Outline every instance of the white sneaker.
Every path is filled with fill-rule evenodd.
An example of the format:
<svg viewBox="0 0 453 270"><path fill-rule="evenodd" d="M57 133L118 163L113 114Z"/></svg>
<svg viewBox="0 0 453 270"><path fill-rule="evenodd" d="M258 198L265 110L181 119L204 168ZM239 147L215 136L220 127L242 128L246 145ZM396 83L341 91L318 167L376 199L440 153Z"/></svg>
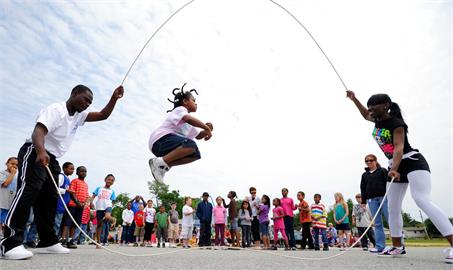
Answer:
<svg viewBox="0 0 453 270"><path fill-rule="evenodd" d="M445 257L444 262L449 264L453 264L453 248L448 248L444 250L444 253Z"/></svg>
<svg viewBox="0 0 453 270"><path fill-rule="evenodd" d="M163 183L163 179L165 174L169 169L168 167L163 164L159 164L158 158L151 158L149 161L149 166L151 170L153 176L156 181L160 183Z"/></svg>
<svg viewBox="0 0 453 270"><path fill-rule="evenodd" d="M35 249L35 253L40 254L66 254L70 253L70 250L62 246L61 243L58 243L48 247L38 248Z"/></svg>
<svg viewBox="0 0 453 270"><path fill-rule="evenodd" d="M33 253L25 249L26 248L22 245L21 245L12 249L5 253L2 257L3 259L16 260L21 260L31 258L33 255Z"/></svg>

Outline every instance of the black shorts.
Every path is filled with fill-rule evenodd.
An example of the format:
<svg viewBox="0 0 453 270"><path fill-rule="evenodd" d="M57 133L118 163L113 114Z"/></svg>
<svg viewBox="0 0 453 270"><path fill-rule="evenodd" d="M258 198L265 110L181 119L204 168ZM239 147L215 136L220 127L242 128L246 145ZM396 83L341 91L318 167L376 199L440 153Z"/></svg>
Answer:
<svg viewBox="0 0 453 270"><path fill-rule="evenodd" d="M97 210L96 213L96 217L98 224L101 224L102 223L106 213L112 213L112 207L108 207L104 210Z"/></svg>
<svg viewBox="0 0 453 270"><path fill-rule="evenodd" d="M202 158L197 145L193 140L174 134L167 134L155 142L152 147L152 153L157 157L162 157L166 155L175 149L179 147L188 148L192 148L196 151L187 157L193 157L198 159Z"/></svg>
<svg viewBox="0 0 453 270"><path fill-rule="evenodd" d="M423 155L419 153L416 154L410 157L403 159L402 160L398 169L398 173L400 173L400 179L399 183L408 183L408 179L407 176L410 172L418 170L421 170L430 171L429 165Z"/></svg>
<svg viewBox="0 0 453 270"><path fill-rule="evenodd" d="M341 224L336 224L335 228L338 230L342 230L345 231L350 230L350 228L349 223L339 223Z"/></svg>
<svg viewBox="0 0 453 270"><path fill-rule="evenodd" d="M79 226L81 223L83 211L83 208L81 208L74 206L68 206L68 209L70 213L73 217ZM64 214L63 220L63 224L66 226L70 226L73 225L73 221L72 220L68 214L67 210Z"/></svg>

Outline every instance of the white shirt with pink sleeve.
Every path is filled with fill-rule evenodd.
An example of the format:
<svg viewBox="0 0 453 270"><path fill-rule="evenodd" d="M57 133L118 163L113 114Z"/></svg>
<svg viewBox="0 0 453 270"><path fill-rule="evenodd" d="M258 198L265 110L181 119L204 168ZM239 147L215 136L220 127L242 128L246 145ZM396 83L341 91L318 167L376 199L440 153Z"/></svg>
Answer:
<svg viewBox="0 0 453 270"><path fill-rule="evenodd" d="M161 126L156 129L150 136L149 141L149 149L151 150L154 143L158 140L164 136L170 134L174 134L186 138L194 140L199 133L200 132L196 128L189 124L184 121L183 118L184 116L189 114L188 110L183 106L179 106L169 113L167 117L164 121Z"/></svg>

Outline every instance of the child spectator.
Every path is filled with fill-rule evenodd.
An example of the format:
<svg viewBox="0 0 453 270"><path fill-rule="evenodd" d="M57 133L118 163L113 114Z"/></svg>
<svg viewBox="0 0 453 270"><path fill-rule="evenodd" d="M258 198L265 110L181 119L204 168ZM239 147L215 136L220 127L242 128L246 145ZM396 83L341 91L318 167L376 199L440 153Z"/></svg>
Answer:
<svg viewBox="0 0 453 270"><path fill-rule="evenodd" d="M326 224L327 212L325 206L320 202L321 198L321 194L314 194L314 204L311 205L311 213L313 233L314 243L314 250L320 250L319 239L320 234L324 245L323 251L327 251L329 250L327 237L326 232Z"/></svg>
<svg viewBox="0 0 453 270"><path fill-rule="evenodd" d="M169 228L169 232L168 236L169 240L169 247L174 248L176 248L176 240L178 239L179 225L179 214L177 210L176 211L176 206L177 206L175 202L171 202L171 209L169 212L168 220Z"/></svg>
<svg viewBox="0 0 453 270"><path fill-rule="evenodd" d="M301 191L297 192L297 197L299 201L298 205L300 222L302 226L302 232L301 247L303 250L306 249L307 243L309 249L313 249L314 248L312 235L311 234L311 226L312 220L311 215L310 208L308 204L304 199L305 197L305 193Z"/></svg>
<svg viewBox="0 0 453 270"><path fill-rule="evenodd" d="M131 209L131 205L132 206L130 202L128 202L126 208L127 209L124 209L122 213L123 227L121 239L121 244L130 244L130 240L131 238L130 234L132 234L131 227L132 223L134 219L134 213Z"/></svg>
<svg viewBox="0 0 453 270"><path fill-rule="evenodd" d="M352 224L356 226L358 231L359 235L362 235L371 222L371 213L366 204L363 204L360 192L356 197L357 204L354 204L353 208L352 219ZM375 247L376 244L373 229L370 227L366 235L363 236L361 240L361 246L364 251L368 251L368 238Z"/></svg>
<svg viewBox="0 0 453 270"><path fill-rule="evenodd" d="M168 215L165 211L165 206L161 205L159 209L159 211L156 215L156 220L155 224L157 241L158 241L157 246L159 249L161 246L161 241L162 243L162 247L165 248L165 242L167 237L168 229Z"/></svg>
<svg viewBox="0 0 453 270"><path fill-rule="evenodd" d="M215 225L215 246L225 246L225 228L226 214L226 210L224 206L223 208L222 201L223 203L223 198L219 196L215 199L217 204L215 208L214 206L213 212Z"/></svg>
<svg viewBox="0 0 453 270"><path fill-rule="evenodd" d="M139 205L141 205L145 208L146 204L142 196L136 195L135 198L130 201L131 205L131 209L135 216L135 214L139 209ZM130 229L132 233L131 237L128 241L131 243L135 243L136 241L134 234L136 225L135 226L135 222L133 222Z"/></svg>
<svg viewBox="0 0 453 270"><path fill-rule="evenodd" d="M95 237L95 233L97 225L96 212L96 210L90 210L90 232L89 234L90 238L94 239ZM94 243L93 242L89 243L94 245Z"/></svg>
<svg viewBox="0 0 453 270"><path fill-rule="evenodd" d="M154 227L154 223L155 219L156 211L153 207L153 201L148 199L146 208L144 209L145 215L145 232L144 236L145 246L150 247L151 247L151 239Z"/></svg>
<svg viewBox="0 0 453 270"><path fill-rule="evenodd" d="M111 188L115 180L115 178L112 174L108 174L105 178L105 186L96 188L92 196L93 201L97 196L96 207L97 229L96 228L97 243L102 242L102 245L106 245L108 242L108 238L110 226L113 202L116 198L115 192ZM99 245L95 247L100 248Z"/></svg>
<svg viewBox="0 0 453 270"><path fill-rule="evenodd" d="M231 240L232 246L236 246L239 247L240 245L240 239L238 229L238 214L236 201L235 199L237 196L235 191L230 191L227 196L230 200L230 203L227 205L224 200L223 205L223 206L228 209L228 215L230 220L230 224Z"/></svg>
<svg viewBox="0 0 453 270"><path fill-rule="evenodd" d="M333 225L334 224L330 223L328 225L327 232L327 236L329 244L329 246L334 247L336 245L337 239L337 231Z"/></svg>
<svg viewBox="0 0 453 270"><path fill-rule="evenodd" d="M211 246L211 229L212 215L212 211L213 207L211 203L208 202L209 195L206 191L202 195L202 200L197 206L196 216L197 216L200 221L200 229L199 246L202 247L207 247Z"/></svg>
<svg viewBox="0 0 453 270"><path fill-rule="evenodd" d="M273 204L275 208L273 210L273 217L271 218L274 222L274 240L272 248L273 250L277 250L278 234L280 232L284 240L285 246L285 250L290 250L288 239L285 232L284 218L285 214L283 208L281 207L281 203L280 199L276 198L273 199Z"/></svg>
<svg viewBox="0 0 453 270"><path fill-rule="evenodd" d="M261 204L258 207L258 217L260 224L260 228L261 238L263 242L263 249L270 249L269 228L269 219L270 203L270 199L267 195L263 195L261 200Z"/></svg>
<svg viewBox="0 0 453 270"><path fill-rule="evenodd" d="M76 170L77 178L72 180L69 188L69 192L74 194L73 198L68 204L68 208L70 213L75 220L78 225L81 225L81 221L84 207L86 202L89 201L88 185L85 180L87 173L87 169L83 166L79 166ZM63 237L63 243L67 243L67 248L71 248L73 249L77 248L76 244L73 242L72 238L74 235L75 225L67 213L64 217ZM69 235L67 241L65 239L67 235L69 229Z"/></svg>
<svg viewBox="0 0 453 270"><path fill-rule="evenodd" d="M83 212L82 215L81 225L80 226L83 232L87 233L88 229L88 224L90 220L90 208L89 204L85 204L85 207ZM80 244L84 244L86 238L84 234L77 228L76 227L75 233L73 239L73 241L79 245Z"/></svg>
<svg viewBox="0 0 453 270"><path fill-rule="evenodd" d="M252 211L248 200L244 200L242 203L241 208L239 211L239 220L241 225L242 231L242 247L250 247L251 243L251 229L252 221L253 219L251 215Z"/></svg>
<svg viewBox="0 0 453 270"><path fill-rule="evenodd" d="M334 221L336 224L336 228L338 232L340 241L340 250L344 250L349 244L350 236L349 217L349 211L348 206L343 197L342 193L335 193L334 196L335 200L334 211ZM345 240L346 237L346 242Z"/></svg>
<svg viewBox="0 0 453 270"><path fill-rule="evenodd" d="M135 247L139 246L139 243L142 242L142 244L140 245L144 246L143 242L144 228L145 220L144 207L141 203L139 206L139 210L134 214L135 230L134 231L135 241L134 245Z"/></svg>
<svg viewBox="0 0 453 270"><path fill-rule="evenodd" d="M18 159L15 157L9 157L6 163L6 171L0 171L0 229L2 237L7 214L11 205L13 200L16 193L17 183L17 174L16 174L18 166Z"/></svg>
<svg viewBox="0 0 453 270"><path fill-rule="evenodd" d="M121 225L118 225L116 228L115 243L120 244L121 242L122 233L123 229Z"/></svg>
<svg viewBox="0 0 453 270"><path fill-rule="evenodd" d="M260 245L260 238L259 223L257 211L257 206L259 206L261 202L260 198L257 195L257 191L255 187L250 187L249 189L250 197L248 197L249 204L252 212L250 214L252 218L251 225L251 233L254 243L254 247L259 249Z"/></svg>
<svg viewBox="0 0 453 270"><path fill-rule="evenodd" d="M185 197L184 201L185 203L182 210L183 213L182 224L181 238L183 239L183 248L190 248L192 244L189 245L189 239L192 237L193 219L194 209L190 206L192 206L192 199L189 197Z"/></svg>
<svg viewBox="0 0 453 270"><path fill-rule="evenodd" d="M282 195L281 202L281 206L283 209L285 214L284 218L285 228L285 232L286 232L291 250L296 250L295 244L296 244L295 240L294 229L294 215L293 211L297 209L297 207L294 203L293 199L288 197L288 189L284 187L281 191Z"/></svg>
<svg viewBox="0 0 453 270"><path fill-rule="evenodd" d="M69 202L71 198L70 188L70 181L69 176L73 175L74 169L74 165L69 162L65 162L62 167L64 172L59 174L59 192L62 196L64 201L63 203L59 197L58 197L54 228L56 234L60 239L60 229L62 222L64 214L66 211L65 207Z"/></svg>

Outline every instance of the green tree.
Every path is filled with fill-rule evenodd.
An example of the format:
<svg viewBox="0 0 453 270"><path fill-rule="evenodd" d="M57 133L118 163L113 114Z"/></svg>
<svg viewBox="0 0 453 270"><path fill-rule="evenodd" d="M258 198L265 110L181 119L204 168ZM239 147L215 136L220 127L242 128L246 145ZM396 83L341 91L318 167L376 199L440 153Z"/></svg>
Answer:
<svg viewBox="0 0 453 270"><path fill-rule="evenodd" d="M354 203L353 203L352 199L348 199L347 202L349 214L348 216L350 225L352 222L352 217L353 207Z"/></svg>
<svg viewBox="0 0 453 270"><path fill-rule="evenodd" d="M423 224L421 222L417 221L410 216L410 214L403 211L402 210L403 227L419 227Z"/></svg>
<svg viewBox="0 0 453 270"><path fill-rule="evenodd" d="M327 226L330 222L331 223L335 225L334 219L333 217L334 211L332 210L328 212L327 217Z"/></svg>
<svg viewBox="0 0 453 270"><path fill-rule="evenodd" d="M298 231L302 228L302 224L300 222L300 214L298 211L294 216L293 225L294 223L294 229Z"/></svg>
<svg viewBox="0 0 453 270"><path fill-rule="evenodd" d="M440 237L441 235L441 234L433 223L428 217L425 221L425 225L429 235L433 237ZM453 225L453 217L448 218Z"/></svg>
<svg viewBox="0 0 453 270"><path fill-rule="evenodd" d="M184 198L180 195L178 190L169 191L169 186L164 183L160 183L155 181L148 181L148 185L149 191L155 198L156 202L156 208L160 207L160 205L164 205L167 211L170 209L171 203L175 202L177 205L177 209L181 218L182 216L182 208L184 204Z"/></svg>
<svg viewBox="0 0 453 270"><path fill-rule="evenodd" d="M128 193L122 193L118 195L116 199L113 203L112 214L112 216L116 218L116 221L117 225L120 224L122 224L122 212L126 207L127 203L131 200Z"/></svg>

